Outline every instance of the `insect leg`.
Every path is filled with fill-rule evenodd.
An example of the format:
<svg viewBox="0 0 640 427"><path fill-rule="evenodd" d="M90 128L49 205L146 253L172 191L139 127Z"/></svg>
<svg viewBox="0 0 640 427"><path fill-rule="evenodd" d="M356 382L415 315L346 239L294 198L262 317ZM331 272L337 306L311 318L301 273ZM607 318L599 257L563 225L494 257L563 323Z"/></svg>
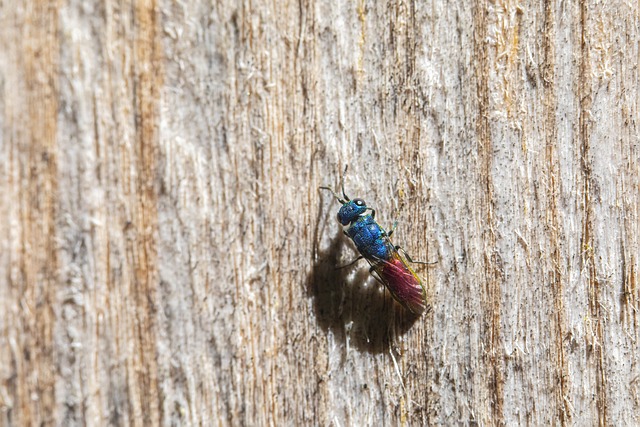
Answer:
<svg viewBox="0 0 640 427"><path fill-rule="evenodd" d="M387 285L383 282L378 273L372 265L369 270L369 272L374 279L384 286L386 286Z"/></svg>
<svg viewBox="0 0 640 427"><path fill-rule="evenodd" d="M354 264L365 257L361 256L358 256L356 259L351 262L347 264L342 266L336 267L336 269L342 269L350 266Z"/></svg>
<svg viewBox="0 0 640 427"><path fill-rule="evenodd" d="M394 232L399 222L395 221L392 226L390 230L387 234L388 237L392 237L391 236Z"/></svg>
<svg viewBox="0 0 640 427"><path fill-rule="evenodd" d="M376 211L372 208L368 207L369 208L365 209L371 211L371 218L374 219L375 219L375 215Z"/></svg>
<svg viewBox="0 0 640 427"><path fill-rule="evenodd" d="M437 263L437 261L430 262L422 261L417 261L413 260L410 256L403 248L399 246L395 246L395 250L402 251L403 254L409 262L419 264L428 265L432 265Z"/></svg>

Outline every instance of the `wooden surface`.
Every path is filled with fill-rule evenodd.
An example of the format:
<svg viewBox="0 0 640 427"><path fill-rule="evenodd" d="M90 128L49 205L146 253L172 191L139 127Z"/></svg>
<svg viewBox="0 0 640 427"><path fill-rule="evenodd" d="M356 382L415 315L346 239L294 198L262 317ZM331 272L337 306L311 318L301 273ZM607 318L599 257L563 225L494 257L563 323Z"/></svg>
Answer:
<svg viewBox="0 0 640 427"><path fill-rule="evenodd" d="M286 2L108 2L104 1L0 2L0 425L581 425L638 425L640 409L638 249L640 190L638 110L640 6L637 2L570 1ZM427 285L431 310L420 319L411 319L368 274L365 263L336 271L356 255L334 218L339 205L318 185L336 186L347 163L346 193L368 200L384 227L400 222L393 240L416 258L438 263L418 270Z"/></svg>

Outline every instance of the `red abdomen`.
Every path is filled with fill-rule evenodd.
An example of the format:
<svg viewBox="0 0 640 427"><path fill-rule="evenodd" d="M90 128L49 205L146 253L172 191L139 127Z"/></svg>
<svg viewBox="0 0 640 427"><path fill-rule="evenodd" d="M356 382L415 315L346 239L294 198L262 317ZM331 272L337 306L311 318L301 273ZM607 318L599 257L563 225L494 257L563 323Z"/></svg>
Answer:
<svg viewBox="0 0 640 427"><path fill-rule="evenodd" d="M374 268L380 276L394 298L403 306L418 315L423 313L426 307L426 294L421 282L417 276L397 253L390 260L378 262Z"/></svg>

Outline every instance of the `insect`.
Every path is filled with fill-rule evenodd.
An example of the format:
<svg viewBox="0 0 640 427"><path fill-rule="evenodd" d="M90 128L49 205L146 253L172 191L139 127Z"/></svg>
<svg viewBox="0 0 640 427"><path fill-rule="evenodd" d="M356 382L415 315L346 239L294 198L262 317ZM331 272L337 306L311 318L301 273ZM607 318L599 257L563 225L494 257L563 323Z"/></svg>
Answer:
<svg viewBox="0 0 640 427"><path fill-rule="evenodd" d="M344 175L348 169L346 168L341 180L342 198L332 189L328 187L319 187L321 189L330 191L336 199L342 205L336 217L343 227L344 234L351 238L360 254L358 258L348 265L352 264L363 258L367 260L370 265L370 273L389 290L392 296L405 308L417 315L422 314L426 307L426 291L420 279L400 254L400 250L409 262L424 264L428 263L414 260L401 248L393 244L390 239L395 227L388 233L375 221L375 210L368 206L363 199L357 198L351 200L344 191Z"/></svg>

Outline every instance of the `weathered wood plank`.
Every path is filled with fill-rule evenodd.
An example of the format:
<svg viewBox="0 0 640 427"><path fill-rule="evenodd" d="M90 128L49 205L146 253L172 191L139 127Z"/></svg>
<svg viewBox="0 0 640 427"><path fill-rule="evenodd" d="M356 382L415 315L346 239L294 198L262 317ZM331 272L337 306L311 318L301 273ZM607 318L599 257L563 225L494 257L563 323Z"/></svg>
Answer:
<svg viewBox="0 0 640 427"><path fill-rule="evenodd" d="M211 4L142 1L130 3L73 1L0 3L0 250L0 425L192 425L343 425L430 424L631 425L639 423L638 290L637 281L640 184L638 114L639 5L626 2L488 2L215 2ZM370 277L364 266L335 270L355 255L335 220L336 203L316 187L336 184L347 163L347 194L367 199L384 226L400 221L394 239L416 258L439 261L433 268L418 270L427 284L431 310L419 319L410 319Z"/></svg>

